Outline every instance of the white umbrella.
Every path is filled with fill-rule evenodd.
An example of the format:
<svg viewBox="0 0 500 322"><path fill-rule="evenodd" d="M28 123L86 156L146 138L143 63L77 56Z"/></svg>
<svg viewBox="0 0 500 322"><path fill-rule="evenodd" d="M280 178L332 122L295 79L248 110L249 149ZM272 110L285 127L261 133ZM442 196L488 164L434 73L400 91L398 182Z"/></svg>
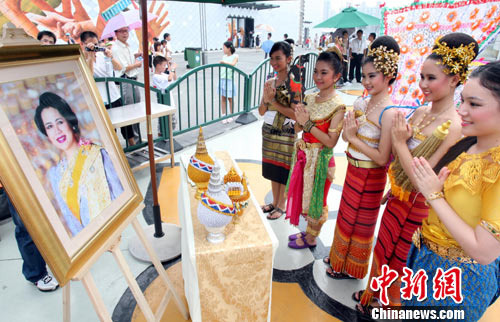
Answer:
<svg viewBox="0 0 500 322"><path fill-rule="evenodd" d="M271 26L267 24L260 24L255 27L256 30L260 30L270 32L274 32L274 28Z"/></svg>
<svg viewBox="0 0 500 322"><path fill-rule="evenodd" d="M142 27L141 19L139 15L139 11L135 9L122 12L110 19L106 24L101 36L101 39L103 39L115 36L115 31L124 27L128 27L131 30L138 29ZM148 21L156 18L157 16L151 13L148 13Z"/></svg>

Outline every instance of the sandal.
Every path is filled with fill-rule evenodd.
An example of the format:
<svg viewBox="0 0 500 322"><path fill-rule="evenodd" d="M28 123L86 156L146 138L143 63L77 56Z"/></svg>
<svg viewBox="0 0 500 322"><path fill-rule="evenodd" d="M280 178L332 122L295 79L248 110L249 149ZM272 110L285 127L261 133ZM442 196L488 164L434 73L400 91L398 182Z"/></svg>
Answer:
<svg viewBox="0 0 500 322"><path fill-rule="evenodd" d="M304 238L306 234L305 232L299 232L301 233L297 233L295 234L289 235L289 241L290 241L294 240L298 238Z"/></svg>
<svg viewBox="0 0 500 322"><path fill-rule="evenodd" d="M364 291L365 290L360 290L358 291L353 293L351 297L354 301L359 303L361 299L362 295Z"/></svg>
<svg viewBox="0 0 500 322"><path fill-rule="evenodd" d="M326 271L327 276L334 279L357 279L349 275L344 273L338 273L334 271L330 268L327 268Z"/></svg>
<svg viewBox="0 0 500 322"><path fill-rule="evenodd" d="M273 208L275 209L271 212L269 214L267 217L268 220L274 220L278 219L286 213L281 209L279 208ZM279 216L275 217L276 212L277 213L279 213Z"/></svg>
<svg viewBox="0 0 500 322"><path fill-rule="evenodd" d="M298 249L311 248L316 247L316 244L313 245L309 244L305 238L298 238L294 240L293 240L288 243L288 247L292 248L293 249ZM304 245L298 245L297 242L298 240L302 240L303 244Z"/></svg>
<svg viewBox="0 0 500 322"><path fill-rule="evenodd" d="M261 206L261 208L264 213L268 213L274 210L275 208L273 204L271 203L268 204L263 206Z"/></svg>
<svg viewBox="0 0 500 322"><path fill-rule="evenodd" d="M330 265L330 261L329 256L327 256L323 258L323 263Z"/></svg>
<svg viewBox="0 0 500 322"><path fill-rule="evenodd" d="M367 305L362 305L358 303L355 307L356 311L357 311L366 316L372 317L371 313L372 311L375 307L372 305L371 304Z"/></svg>

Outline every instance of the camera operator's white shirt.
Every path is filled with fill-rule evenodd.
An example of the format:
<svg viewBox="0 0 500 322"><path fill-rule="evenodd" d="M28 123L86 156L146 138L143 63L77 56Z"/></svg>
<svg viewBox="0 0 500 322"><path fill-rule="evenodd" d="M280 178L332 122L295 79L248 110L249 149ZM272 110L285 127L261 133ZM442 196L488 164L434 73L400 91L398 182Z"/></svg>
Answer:
<svg viewBox="0 0 500 322"><path fill-rule="evenodd" d="M111 60L106 58L103 52L96 52L96 60L94 64L94 77L113 77L113 68ZM107 102L108 95L107 97L106 82L96 82L97 86L105 105L106 104L109 104L114 102L121 97L118 88L114 82L108 82L109 91L110 97L111 102Z"/></svg>

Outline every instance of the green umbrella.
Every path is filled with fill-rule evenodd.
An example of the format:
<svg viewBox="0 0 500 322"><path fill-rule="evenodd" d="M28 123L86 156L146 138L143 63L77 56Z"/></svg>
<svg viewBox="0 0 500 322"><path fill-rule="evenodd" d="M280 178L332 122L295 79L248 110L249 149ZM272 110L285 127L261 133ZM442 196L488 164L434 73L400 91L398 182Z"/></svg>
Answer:
<svg viewBox="0 0 500 322"><path fill-rule="evenodd" d="M370 15L363 13L352 7L348 7L338 14L330 18L315 26L314 28L349 28L366 26L371 25L376 25L380 23L380 19Z"/></svg>

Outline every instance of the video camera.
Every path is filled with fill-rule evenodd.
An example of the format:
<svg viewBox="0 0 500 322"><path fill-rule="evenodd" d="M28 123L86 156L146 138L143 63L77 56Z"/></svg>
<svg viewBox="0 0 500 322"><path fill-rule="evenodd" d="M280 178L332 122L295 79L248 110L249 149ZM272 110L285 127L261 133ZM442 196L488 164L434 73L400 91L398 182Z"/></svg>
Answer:
<svg viewBox="0 0 500 322"><path fill-rule="evenodd" d="M87 51L98 52L103 52L107 49L104 47L93 46L95 47L92 49L91 49L87 47L85 47L86 52Z"/></svg>

